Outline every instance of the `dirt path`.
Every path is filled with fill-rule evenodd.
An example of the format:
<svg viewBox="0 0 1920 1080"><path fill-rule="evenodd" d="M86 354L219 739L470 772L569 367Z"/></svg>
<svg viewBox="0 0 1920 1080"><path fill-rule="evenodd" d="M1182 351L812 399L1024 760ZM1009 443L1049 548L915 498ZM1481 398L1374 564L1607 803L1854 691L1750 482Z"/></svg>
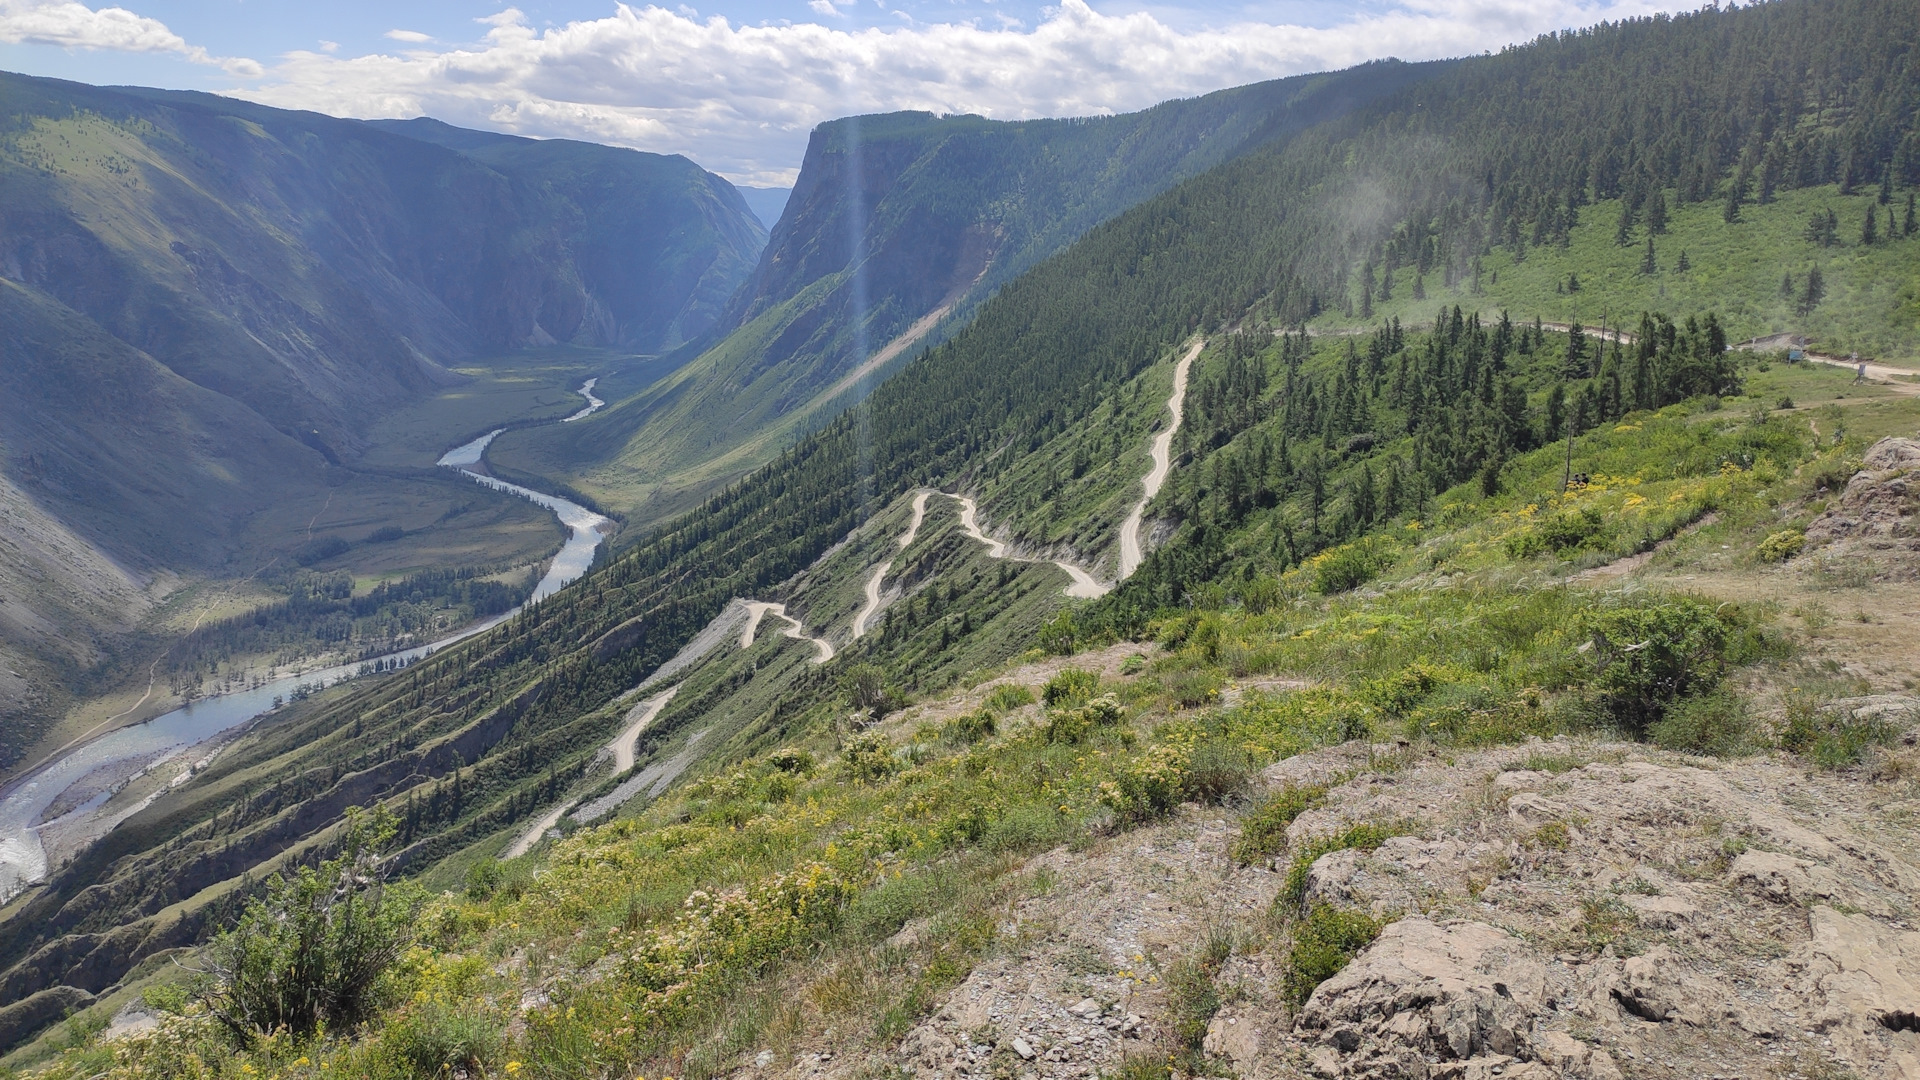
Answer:
<svg viewBox="0 0 1920 1080"><path fill-rule="evenodd" d="M556 826L563 815L574 805L570 801L558 805L535 822L501 854L501 860L510 860L526 854L548 831Z"/></svg>
<svg viewBox="0 0 1920 1080"><path fill-rule="evenodd" d="M864 635L869 621L877 611L880 603L880 587L892 564L890 560L877 565L866 586L866 605L857 615L853 624L852 635L856 640ZM923 522L927 500L932 493L927 491L917 492L912 505L913 514L909 528L896 541L902 552L913 542Z"/></svg>
<svg viewBox="0 0 1920 1080"><path fill-rule="evenodd" d="M1172 419L1168 427L1155 437L1151 445L1152 468L1143 479L1143 496L1121 526L1118 580L1125 581L1144 560L1140 535L1146 508L1162 487L1171 467L1170 455L1171 443L1183 421L1183 405L1191 365L1205 345L1205 338L1195 341L1176 366L1172 392L1168 404Z"/></svg>
<svg viewBox="0 0 1920 1080"><path fill-rule="evenodd" d="M635 752L638 738L672 699L679 689L678 684L642 701L629 710L625 717L628 725L610 745L613 754L615 774L623 773L632 768L635 762Z"/></svg>
<svg viewBox="0 0 1920 1080"><path fill-rule="evenodd" d="M781 634L790 639L811 642L820 653L814 662L818 664L831 660L835 654L833 646L824 639L812 637L806 633L803 623L787 614L784 604L754 601L744 601L750 612L749 622L741 637L741 648L752 646L755 631L764 614L770 613L785 621L789 625Z"/></svg>
<svg viewBox="0 0 1920 1080"><path fill-rule="evenodd" d="M1013 555L1006 544L985 535L978 524L976 504L970 497L944 492L961 506L960 521L964 532L971 538L985 545L989 558L1028 562L1050 561L1069 575L1073 582L1064 591L1067 596L1078 598L1098 598L1110 591L1111 587L1100 582L1083 568L1062 560L1026 559Z"/></svg>

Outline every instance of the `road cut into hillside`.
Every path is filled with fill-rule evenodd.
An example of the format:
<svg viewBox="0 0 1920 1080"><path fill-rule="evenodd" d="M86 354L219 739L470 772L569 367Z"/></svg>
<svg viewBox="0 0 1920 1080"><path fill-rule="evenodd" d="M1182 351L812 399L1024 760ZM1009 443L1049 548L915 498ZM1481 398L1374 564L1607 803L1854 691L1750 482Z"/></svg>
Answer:
<svg viewBox="0 0 1920 1080"><path fill-rule="evenodd" d="M1141 537L1145 511L1162 487L1171 469L1171 444L1183 421L1184 411L1183 405L1191 366L1205 345L1204 338L1194 342L1175 367L1173 387L1168 404L1172 419L1167 428L1155 437L1150 448L1152 467L1143 480L1143 496L1121 526L1118 580L1123 581L1137 570L1144 558Z"/></svg>
<svg viewBox="0 0 1920 1080"><path fill-rule="evenodd" d="M1069 575L1072 582L1064 591L1069 597L1093 599L1103 596L1112 588L1100 582L1083 568L1064 560L1028 559L1012 554L1007 544L989 537L980 529L977 516L978 512L976 503L970 497L944 492L961 506L960 521L964 532L971 538L985 545L989 558L1026 562L1051 562Z"/></svg>
<svg viewBox="0 0 1920 1080"><path fill-rule="evenodd" d="M864 636L868 624L880 605L880 588L885 576L891 570L892 562L888 561L877 565L865 587L866 603L853 622L852 636L856 639ZM923 522L927 502L932 492L921 491L916 493L912 506L912 517L909 528L895 541L902 552L913 542Z"/></svg>

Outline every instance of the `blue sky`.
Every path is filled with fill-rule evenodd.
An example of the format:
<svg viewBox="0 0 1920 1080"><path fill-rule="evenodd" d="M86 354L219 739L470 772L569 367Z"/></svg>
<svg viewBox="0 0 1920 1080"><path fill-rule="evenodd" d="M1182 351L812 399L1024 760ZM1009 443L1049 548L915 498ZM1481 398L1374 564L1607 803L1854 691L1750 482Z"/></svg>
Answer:
<svg viewBox="0 0 1920 1080"><path fill-rule="evenodd" d="M1387 56L1422 59L1492 50L1555 29L1688 6L1649 0L1378 0L1346 4L1307 0L1159 3L1135 0L715 0L707 4L623 5L606 0L526 0L522 2L310 0L0 0L0 69L99 83L132 83L228 93L274 105L362 117L432 115L457 124L536 136L581 138L690 157L740 183L777 185L790 182L813 125L839 115L906 108L976 113L1005 119L1129 111L1164 99Z"/></svg>

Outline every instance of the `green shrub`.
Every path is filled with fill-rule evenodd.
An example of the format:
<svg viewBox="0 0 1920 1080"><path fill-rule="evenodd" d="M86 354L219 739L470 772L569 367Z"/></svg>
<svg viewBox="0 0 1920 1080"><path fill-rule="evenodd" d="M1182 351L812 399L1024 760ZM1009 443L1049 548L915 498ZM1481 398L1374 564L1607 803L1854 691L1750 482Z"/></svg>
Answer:
<svg viewBox="0 0 1920 1080"><path fill-rule="evenodd" d="M1336 548L1309 561L1311 572L1311 586L1315 592L1326 595L1350 591L1371 580L1393 563L1391 555L1378 545L1367 540Z"/></svg>
<svg viewBox="0 0 1920 1080"><path fill-rule="evenodd" d="M1515 558L1523 558L1546 552L1562 555L1581 549L1599 549L1604 547L1612 534L1601 514L1593 508L1582 508L1576 511L1560 511L1538 521L1530 528L1509 537L1505 542L1509 555Z"/></svg>
<svg viewBox="0 0 1920 1080"><path fill-rule="evenodd" d="M1800 553L1804 548L1806 541L1804 531L1797 529L1786 529L1769 534L1761 541L1756 550L1758 557L1764 562L1782 562Z"/></svg>
<svg viewBox="0 0 1920 1080"><path fill-rule="evenodd" d="M994 689L986 698L985 706L997 713L1003 713L1035 703L1035 698L1032 692L1027 686L1016 684L1002 684Z"/></svg>
<svg viewBox="0 0 1920 1080"><path fill-rule="evenodd" d="M1186 787L1188 758L1185 750L1176 744L1160 743L1129 757L1117 768L1113 778L1099 784L1099 799L1124 820L1141 821L1163 816L1181 804Z"/></svg>
<svg viewBox="0 0 1920 1080"><path fill-rule="evenodd" d="M1215 980L1232 951L1232 938L1224 931L1215 927L1194 954L1179 959L1167 969L1165 980L1168 1018L1175 1037L1182 1046L1191 1049L1200 1048L1210 1022L1222 1004Z"/></svg>
<svg viewBox="0 0 1920 1080"><path fill-rule="evenodd" d="M1361 685L1359 695L1363 701L1387 713L1403 717L1435 690L1442 680L1442 673L1432 666L1424 663L1416 662L1393 674L1366 681Z"/></svg>
<svg viewBox="0 0 1920 1080"><path fill-rule="evenodd" d="M1166 692L1180 705L1190 708L1213 704L1217 701L1225 683L1219 674L1205 670L1188 670L1171 675L1165 681Z"/></svg>
<svg viewBox="0 0 1920 1080"><path fill-rule="evenodd" d="M969 745L993 736L998 729L992 711L983 708L954 718L944 725L942 733L950 741Z"/></svg>
<svg viewBox="0 0 1920 1080"><path fill-rule="evenodd" d="M1242 820L1240 837L1234 841L1230 853L1235 862L1246 865L1283 853L1286 848L1287 829L1299 815L1323 802L1327 788L1321 785L1301 786L1287 784Z"/></svg>
<svg viewBox="0 0 1920 1080"><path fill-rule="evenodd" d="M388 971L411 941L421 901L418 894L390 895L381 883L383 863L378 850L395 836L395 822L383 807L369 814L350 810L340 855L315 868L302 867L290 877L277 874L268 879L265 895L250 902L234 928L218 937L209 950L208 966L219 985L210 1003L213 1012L242 1042L281 1029L303 1039L321 1028L349 1029L372 1017L388 1000Z"/></svg>
<svg viewBox="0 0 1920 1080"><path fill-rule="evenodd" d="M1048 710L1046 733L1049 742L1067 744L1078 743L1094 730L1116 724L1124 717L1124 710L1113 695L1103 695L1077 708L1056 708Z"/></svg>
<svg viewBox="0 0 1920 1080"><path fill-rule="evenodd" d="M1205 804L1219 804L1246 791L1256 771L1253 759L1244 748L1224 739L1209 739L1198 744L1191 754L1184 786L1186 799Z"/></svg>
<svg viewBox="0 0 1920 1080"><path fill-rule="evenodd" d="M411 1002L381 1033L378 1055L393 1065L397 1073L421 1080L439 1079L456 1072L483 1076L500 1056L502 1021L472 1006L457 1005L435 996Z"/></svg>
<svg viewBox="0 0 1920 1080"><path fill-rule="evenodd" d="M1239 591L1242 606L1250 613L1256 615L1263 615L1277 608L1285 596L1280 582L1270 575L1261 575L1243 584Z"/></svg>
<svg viewBox="0 0 1920 1080"><path fill-rule="evenodd" d="M1354 957L1377 939L1387 922L1362 913L1316 903L1294 926L1283 975L1286 992L1296 1006L1304 1004L1318 986L1344 969Z"/></svg>
<svg viewBox="0 0 1920 1080"><path fill-rule="evenodd" d="M1349 849L1370 852L1377 850L1387 839L1405 834L1405 830L1394 826L1369 823L1355 823L1339 833L1310 840L1294 855L1278 899L1296 907L1304 903L1308 876L1313 864L1320 858L1330 853Z"/></svg>
<svg viewBox="0 0 1920 1080"><path fill-rule="evenodd" d="M400 540L404 535L404 530L398 525L389 524L380 527L370 532L366 539L367 543L386 543Z"/></svg>
<svg viewBox="0 0 1920 1080"><path fill-rule="evenodd" d="M873 781L884 779L896 772L900 765L885 737L877 732L866 732L852 738L842 750L842 760L848 774L856 780Z"/></svg>
<svg viewBox="0 0 1920 1080"><path fill-rule="evenodd" d="M1661 719L1649 727L1649 734L1655 744L1669 750L1725 756L1751 749L1755 744L1753 725L1745 701L1729 688L1722 686L1710 692L1683 699L1669 708Z"/></svg>
<svg viewBox="0 0 1920 1080"><path fill-rule="evenodd" d="M1065 705L1076 705L1092 697L1098 691L1099 677L1095 672L1071 668L1067 668L1059 672L1044 685L1042 695L1045 703L1049 708Z"/></svg>
<svg viewBox="0 0 1920 1080"><path fill-rule="evenodd" d="M1859 717L1846 710L1823 705L1809 695L1793 694L1788 697L1785 719L1778 738L1781 748L1805 757L1823 769L1841 769L1864 763L1877 747L1891 744L1899 735L1894 725L1879 717Z"/></svg>
<svg viewBox="0 0 1920 1080"><path fill-rule="evenodd" d="M815 767L815 760L812 754L804 749L792 748L783 748L770 754L767 759L768 765L780 772L795 776L809 775Z"/></svg>
<svg viewBox="0 0 1920 1080"><path fill-rule="evenodd" d="M1680 698L1712 689L1725 673L1730 630L1736 629L1737 613L1724 607L1719 611L1696 600L1683 598L1637 606L1622 606L1588 611L1578 620L1576 633L1587 640L1581 647L1590 666L1590 681L1618 725L1637 736L1644 733Z"/></svg>
<svg viewBox="0 0 1920 1080"><path fill-rule="evenodd" d="M506 877L505 867L499 860L488 858L475 863L469 867L466 877L466 894L469 899L484 900L491 897L497 890Z"/></svg>
<svg viewBox="0 0 1920 1080"><path fill-rule="evenodd" d="M903 700L886 681L886 673L877 665L861 663L850 666L841 675L838 682L839 690L855 710L866 712L875 717L879 717L901 706Z"/></svg>

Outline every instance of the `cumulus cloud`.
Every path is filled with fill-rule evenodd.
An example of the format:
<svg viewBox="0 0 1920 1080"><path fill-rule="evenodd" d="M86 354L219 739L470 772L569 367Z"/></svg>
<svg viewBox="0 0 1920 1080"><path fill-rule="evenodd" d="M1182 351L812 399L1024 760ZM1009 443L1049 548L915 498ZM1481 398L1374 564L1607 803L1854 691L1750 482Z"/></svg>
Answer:
<svg viewBox="0 0 1920 1080"><path fill-rule="evenodd" d="M245 78L257 78L263 74L263 67L251 59L216 57L184 40L161 22L118 7L92 8L71 0L0 0L0 43L49 45L68 48L101 49L124 52L174 54L194 63L221 67L231 74Z"/></svg>
<svg viewBox="0 0 1920 1080"><path fill-rule="evenodd" d="M431 36L421 32L403 29L391 29L385 32L384 36L389 39L407 43L425 43L434 40Z"/></svg>
<svg viewBox="0 0 1920 1080"><path fill-rule="evenodd" d="M1413 60L1476 53L1557 29L1686 6L1669 0L1402 0L1390 7L1356 6L1347 20L1325 27L1246 22L1194 29L1176 28L1147 11L1105 16L1081 0L1062 0L1036 26L914 23L894 28L839 29L813 23L741 26L680 7L617 5L608 16L536 30L517 8L488 17L476 42L357 56L293 51L235 93L267 104L364 117L435 116L448 122L530 135L578 138L688 156L743 183L790 183L811 127L835 116L902 109L978 114L1004 119L1113 113L1250 82L1392 56ZM0 0L0 12L35 11L121 23L170 44L145 46L179 52L190 48L163 25L112 7L93 12L76 2ZM395 30L387 36L422 45L425 36ZM0 15L0 41L20 30ZM840 13L832 0L813 0L814 8Z"/></svg>

